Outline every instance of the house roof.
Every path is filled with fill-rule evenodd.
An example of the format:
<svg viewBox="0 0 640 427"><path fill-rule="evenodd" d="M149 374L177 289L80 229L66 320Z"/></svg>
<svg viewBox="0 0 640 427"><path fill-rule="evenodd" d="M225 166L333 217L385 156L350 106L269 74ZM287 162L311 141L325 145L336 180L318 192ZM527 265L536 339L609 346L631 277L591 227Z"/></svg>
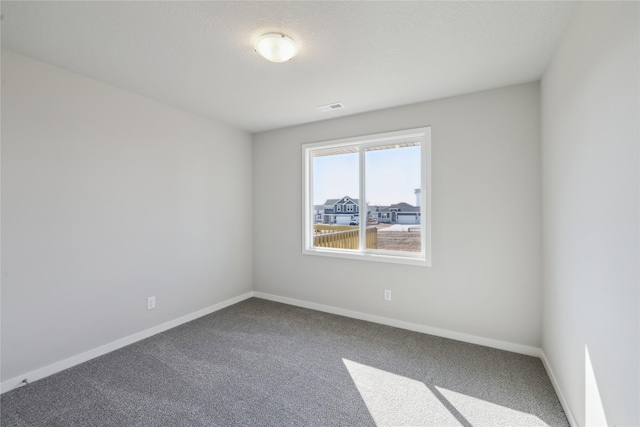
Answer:
<svg viewBox="0 0 640 427"><path fill-rule="evenodd" d="M355 199L348 196L345 196L339 199L327 199L324 204L324 206L330 206L334 205L345 198L347 198L354 202L355 204L359 204L359 199Z"/></svg>
<svg viewBox="0 0 640 427"><path fill-rule="evenodd" d="M404 202L400 202L402 203L393 204L389 206L380 206L379 208L379 212L390 212L395 209L399 211L400 212L420 212L420 208L409 204Z"/></svg>
<svg viewBox="0 0 640 427"><path fill-rule="evenodd" d="M506 2L491 1L417 2L228 1L170 2L108 1L50 2L2 1L2 46L17 53L143 96L226 123L249 132L257 132L539 80L552 57L556 47L579 2L548 1ZM299 54L290 61L278 64L268 62L254 52L253 44L259 36L269 32L284 32L299 44ZM315 107L342 102L346 108L324 113Z"/></svg>

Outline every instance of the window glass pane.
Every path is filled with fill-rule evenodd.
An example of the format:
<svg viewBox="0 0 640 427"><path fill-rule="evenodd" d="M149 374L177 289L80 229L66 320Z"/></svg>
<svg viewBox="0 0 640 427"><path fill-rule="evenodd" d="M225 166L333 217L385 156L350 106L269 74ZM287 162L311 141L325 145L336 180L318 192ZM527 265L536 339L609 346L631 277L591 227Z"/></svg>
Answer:
<svg viewBox="0 0 640 427"><path fill-rule="evenodd" d="M430 216L430 183L428 179L431 159L430 149L431 145L430 128L426 127L303 145L305 192L304 197L303 220L304 228L302 248L304 254L362 260L431 266Z"/></svg>
<svg viewBox="0 0 640 427"><path fill-rule="evenodd" d="M405 144L370 147L365 149L365 178L366 200L368 208L367 229L376 228L377 240L375 247L371 247L367 244L368 249L383 251L421 252L422 219L421 204L421 148L419 143L403 143Z"/></svg>
<svg viewBox="0 0 640 427"><path fill-rule="evenodd" d="M312 182L313 220L313 247L324 247L354 250L359 250L359 221L356 206L359 202L359 154L357 149L327 149L315 151L312 157L312 167L313 173Z"/></svg>

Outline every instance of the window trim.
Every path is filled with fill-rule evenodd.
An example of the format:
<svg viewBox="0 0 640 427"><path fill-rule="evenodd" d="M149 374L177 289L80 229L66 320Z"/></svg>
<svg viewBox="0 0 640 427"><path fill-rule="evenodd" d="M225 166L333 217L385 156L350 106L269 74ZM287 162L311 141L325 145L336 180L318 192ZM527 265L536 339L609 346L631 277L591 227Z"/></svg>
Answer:
<svg viewBox="0 0 640 427"><path fill-rule="evenodd" d="M302 198L303 202L302 213L302 254L352 259L426 266L431 266L431 245L432 241L431 214L431 126L369 135L350 138L302 144L302 169L303 179ZM313 220L312 179L313 173L311 160L313 151L330 148L342 149L352 147L357 150L386 143L393 144L400 144L404 142L414 142L420 140L421 152L421 222L423 229L421 235L423 252L417 253L409 252L376 250L373 252L361 249L356 251L333 248L319 248L313 247ZM366 203L365 192L365 179L364 156L360 156L360 184L360 192L358 196L361 204ZM360 227L361 248L365 246L367 221L360 221ZM358 205L361 212L363 206Z"/></svg>

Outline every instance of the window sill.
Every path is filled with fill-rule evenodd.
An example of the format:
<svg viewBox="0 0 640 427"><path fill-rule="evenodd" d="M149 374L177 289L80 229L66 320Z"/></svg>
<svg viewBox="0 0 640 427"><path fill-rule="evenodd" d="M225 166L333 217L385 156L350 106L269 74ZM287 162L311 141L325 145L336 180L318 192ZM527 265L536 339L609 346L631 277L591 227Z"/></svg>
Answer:
<svg viewBox="0 0 640 427"><path fill-rule="evenodd" d="M415 254L415 256L400 255L392 252L386 253L380 253L362 252L325 248L316 248L312 249L303 249L303 255L309 255L329 257L367 261L381 262L421 266L428 267L432 266L430 260L421 254Z"/></svg>

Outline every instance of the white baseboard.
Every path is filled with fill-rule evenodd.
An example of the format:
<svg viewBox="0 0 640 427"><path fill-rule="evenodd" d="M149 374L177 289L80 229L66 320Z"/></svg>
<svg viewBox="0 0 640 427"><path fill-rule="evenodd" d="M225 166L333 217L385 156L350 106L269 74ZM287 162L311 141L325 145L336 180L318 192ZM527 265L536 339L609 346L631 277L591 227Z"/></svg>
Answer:
<svg viewBox="0 0 640 427"><path fill-rule="evenodd" d="M0 393L4 393L20 386L23 385L25 380L30 383L46 377L110 352L165 331L198 318L212 313L254 296L254 292L248 292L243 294L194 312L137 333L128 336L85 352L30 372L24 374L9 380L5 381L0 384Z"/></svg>
<svg viewBox="0 0 640 427"><path fill-rule="evenodd" d="M541 350L541 355L540 357L550 379L556 393L567 418L571 427L580 427L576 420L563 394L549 362L543 350Z"/></svg>
<svg viewBox="0 0 640 427"><path fill-rule="evenodd" d="M427 326L359 312L309 302L260 292L254 292L255 297L301 307L357 319L399 328L469 343L481 345L535 357L540 357L542 353L541 349L534 347L481 337Z"/></svg>
<svg viewBox="0 0 640 427"><path fill-rule="evenodd" d="M572 426L577 426L562 395L542 350L538 348L456 332L364 313L339 308L260 292L248 292L241 295L148 329L117 340L99 347L5 381L0 384L0 393L4 393L22 385L25 379L29 384L33 382L128 345L214 312L255 296L259 298L357 319L427 334L485 346L541 358Z"/></svg>

